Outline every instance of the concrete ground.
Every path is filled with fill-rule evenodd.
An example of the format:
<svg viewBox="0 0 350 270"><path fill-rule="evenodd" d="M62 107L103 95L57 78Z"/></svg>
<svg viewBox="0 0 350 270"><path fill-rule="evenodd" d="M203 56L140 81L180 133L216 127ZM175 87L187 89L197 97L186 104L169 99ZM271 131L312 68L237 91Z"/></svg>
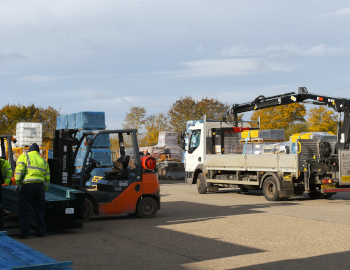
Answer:
<svg viewBox="0 0 350 270"><path fill-rule="evenodd" d="M223 189L216 193L198 194L195 185L189 186L177 181L161 181L162 206L156 217L151 219L123 216L103 218L97 217L84 224L84 228L79 230L67 230L55 235L49 235L44 238L33 238L19 241L59 261L73 260L73 269L236 269L349 269L350 241L350 217L349 212L350 194L345 193L337 195L328 200L310 200L307 195L295 197L287 201L275 202L268 202L259 191L249 195L240 193L233 189L227 190ZM12 228L8 233L16 231Z"/></svg>

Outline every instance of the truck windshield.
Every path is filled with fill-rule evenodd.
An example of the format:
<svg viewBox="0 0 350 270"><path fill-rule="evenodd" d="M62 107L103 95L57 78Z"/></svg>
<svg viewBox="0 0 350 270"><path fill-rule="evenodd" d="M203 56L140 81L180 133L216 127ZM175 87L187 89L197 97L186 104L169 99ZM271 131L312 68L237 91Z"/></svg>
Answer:
<svg viewBox="0 0 350 270"><path fill-rule="evenodd" d="M200 143L200 138L201 130L194 130L191 135L189 147L189 153L191 153L196 149L197 149Z"/></svg>

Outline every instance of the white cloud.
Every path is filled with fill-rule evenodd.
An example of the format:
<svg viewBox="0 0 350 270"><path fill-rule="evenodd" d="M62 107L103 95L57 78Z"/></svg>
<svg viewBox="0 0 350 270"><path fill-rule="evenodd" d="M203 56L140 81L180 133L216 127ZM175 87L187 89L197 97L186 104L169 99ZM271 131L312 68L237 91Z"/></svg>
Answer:
<svg viewBox="0 0 350 270"><path fill-rule="evenodd" d="M203 46L198 46L198 48L197 46L195 50L197 54L201 54L207 51L205 49Z"/></svg>
<svg viewBox="0 0 350 270"><path fill-rule="evenodd" d="M346 51L346 49L341 47L329 47L324 44L320 44L313 46L300 46L293 44L286 44L282 45L271 45L267 47L263 48L251 48L250 46L244 45L233 46L222 50L221 53L224 56L234 56L238 57L247 56L263 56L274 57L284 55L293 55L312 56L333 55L341 53Z"/></svg>
<svg viewBox="0 0 350 270"><path fill-rule="evenodd" d="M55 82L60 80L79 79L101 79L117 77L114 75L107 75L93 74L91 75L84 75L64 76L59 76L39 75L29 75L21 76L17 79L19 82L26 83L46 83Z"/></svg>
<svg viewBox="0 0 350 270"><path fill-rule="evenodd" d="M337 17L346 16L350 16L350 7L345 7L347 8L343 8L336 11L335 12L323 13L317 16L318 17Z"/></svg>
<svg viewBox="0 0 350 270"><path fill-rule="evenodd" d="M195 77L212 76L216 77L227 76L233 76L242 75L250 73L274 71L290 71L292 68L276 63L277 62L265 61L264 59L252 58L248 58L246 59L211 59L188 62L183 63L186 67L184 70L165 73L163 73L169 75L172 77Z"/></svg>
<svg viewBox="0 0 350 270"><path fill-rule="evenodd" d="M4 61L15 60L16 60L20 59L25 58L22 54L18 53L7 53L9 54L0 53L0 62Z"/></svg>

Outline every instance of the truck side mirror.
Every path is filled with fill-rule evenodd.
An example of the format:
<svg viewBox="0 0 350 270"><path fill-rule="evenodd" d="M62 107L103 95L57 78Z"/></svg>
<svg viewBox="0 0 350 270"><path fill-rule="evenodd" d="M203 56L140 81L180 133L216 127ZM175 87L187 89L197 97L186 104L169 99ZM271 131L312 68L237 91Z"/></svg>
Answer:
<svg viewBox="0 0 350 270"><path fill-rule="evenodd" d="M185 141L186 133L185 131L181 131L180 136L180 148L184 150L185 150Z"/></svg>
<svg viewBox="0 0 350 270"><path fill-rule="evenodd" d="M184 150L185 150L185 140L184 139L180 139L180 148Z"/></svg>

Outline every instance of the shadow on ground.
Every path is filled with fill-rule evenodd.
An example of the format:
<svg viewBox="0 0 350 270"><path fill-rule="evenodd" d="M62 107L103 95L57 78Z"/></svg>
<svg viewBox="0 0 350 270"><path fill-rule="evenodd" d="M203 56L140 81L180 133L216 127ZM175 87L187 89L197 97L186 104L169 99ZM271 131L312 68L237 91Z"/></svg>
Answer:
<svg viewBox="0 0 350 270"><path fill-rule="evenodd" d="M335 253L324 255L306 258L280 261L269 263L255 265L246 267L236 268L231 269L250 270L259 270L263 269L276 270L284 269L282 270L308 269L320 269L331 270L335 269L340 270L345 270L350 269L350 262L345 258L349 258L350 252L338 252L340 253Z"/></svg>

